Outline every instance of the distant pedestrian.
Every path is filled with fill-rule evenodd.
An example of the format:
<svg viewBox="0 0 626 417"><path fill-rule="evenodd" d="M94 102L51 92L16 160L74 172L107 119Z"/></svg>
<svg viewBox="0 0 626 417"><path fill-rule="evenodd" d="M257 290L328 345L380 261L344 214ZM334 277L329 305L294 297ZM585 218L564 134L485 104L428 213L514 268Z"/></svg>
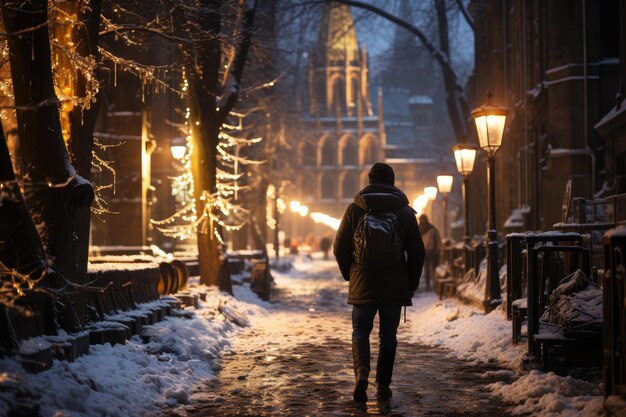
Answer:
<svg viewBox="0 0 626 417"><path fill-rule="evenodd" d="M329 256L329 251L332 245L332 241L331 240L328 236L325 236L321 239L320 244L320 248L323 253L325 261L326 260L327 260Z"/></svg>
<svg viewBox="0 0 626 417"><path fill-rule="evenodd" d="M439 256L441 249L441 238L439 232L435 226L430 223L428 217L423 214L419 218L419 228L423 240L426 253L424 268L424 272L427 288L430 289L431 285L431 281L434 283L436 269L439 264Z"/></svg>
<svg viewBox="0 0 626 417"><path fill-rule="evenodd" d="M408 200L404 193L394 186L395 176L392 166L382 163L375 163L369 173L369 185L360 191L345 212L334 242L334 254L343 278L349 282L348 303L353 305L352 316L352 352L355 377L354 400L363 403L367 401L368 378L370 370L370 346L369 337L372 330L374 317L378 311L380 324L379 336L380 340L376 374L377 396L381 399L388 399L393 395L390 388L397 344L396 332L400 321L402 306L413 305L411 300L418 287L424 259L424 249L414 211L408 204Z"/></svg>
<svg viewBox="0 0 626 417"><path fill-rule="evenodd" d="M293 255L297 255L299 251L298 249L299 245L298 238L292 238L290 242L290 254Z"/></svg>

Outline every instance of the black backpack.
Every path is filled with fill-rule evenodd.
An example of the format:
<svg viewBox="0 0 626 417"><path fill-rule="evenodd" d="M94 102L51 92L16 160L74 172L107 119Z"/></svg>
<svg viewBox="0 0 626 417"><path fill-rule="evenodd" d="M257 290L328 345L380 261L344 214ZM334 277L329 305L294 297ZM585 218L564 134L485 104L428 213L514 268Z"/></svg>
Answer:
<svg viewBox="0 0 626 417"><path fill-rule="evenodd" d="M356 263L363 264L373 267L387 268L392 267L398 264L404 256L404 249L402 229L398 226L398 216L392 211L378 211L368 210L360 219L355 229L353 237L354 251L354 259Z"/></svg>

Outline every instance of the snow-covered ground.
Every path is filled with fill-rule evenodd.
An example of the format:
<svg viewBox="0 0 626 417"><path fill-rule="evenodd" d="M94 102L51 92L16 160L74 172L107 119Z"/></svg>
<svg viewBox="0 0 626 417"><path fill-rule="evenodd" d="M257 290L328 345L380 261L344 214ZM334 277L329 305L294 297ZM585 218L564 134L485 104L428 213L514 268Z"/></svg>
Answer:
<svg viewBox="0 0 626 417"><path fill-rule="evenodd" d="M281 340L267 340L268 351L277 343L285 347L306 337L313 344L322 333L309 323L307 314L292 314L289 309L273 310L273 304L259 300L246 286L234 286L235 298L205 287L195 287L194 291L208 293L207 299L191 319L169 317L148 329L151 341L145 345L138 336L123 345L107 345L91 346L90 353L71 363L56 361L51 369L36 375L23 372L16 362L8 359L0 360L0 416L5 415L12 395L3 394L2 387L16 384L30 387L30 391L39 395L34 401L41 405L41 416L131 416L154 415L164 408L175 408L193 399L193 388L213 378L220 365L220 355L231 355L241 328L227 317L244 315L252 330L267 327L279 328L284 332ZM511 326L499 309L486 315L453 299L439 301L433 293L419 291L407 313L408 324L402 326L401 337L407 337L413 342L440 347L449 351L452 356L478 363L499 363L511 383L498 382L489 386L493 393L511 405L514 414L548 416L601 415L603 403L599 384L578 379L533 371L529 373L520 370L520 363L525 351L524 345L511 345ZM312 287L325 296L309 301L308 313L324 315L324 327L346 338L346 316L324 313L325 302L337 305L334 312L349 311L349 306L345 305L347 286L339 276L334 262L301 257L295 259L294 268L286 273L273 272L278 291L286 290L295 302L303 303L298 294L310 293Z"/></svg>

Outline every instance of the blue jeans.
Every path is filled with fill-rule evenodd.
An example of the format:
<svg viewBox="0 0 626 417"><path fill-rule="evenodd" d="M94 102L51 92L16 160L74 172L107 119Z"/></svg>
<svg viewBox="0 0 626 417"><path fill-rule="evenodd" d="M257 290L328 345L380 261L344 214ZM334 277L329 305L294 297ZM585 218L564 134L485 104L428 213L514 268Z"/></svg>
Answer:
<svg viewBox="0 0 626 417"><path fill-rule="evenodd" d="M364 305L353 305L352 316L352 324L353 328L352 337L353 342L367 341L369 345L369 337L373 327L373 322L377 311L379 314L379 328L380 348L386 348L395 349L397 345L396 333L400 322L402 305L388 305L366 304Z"/></svg>

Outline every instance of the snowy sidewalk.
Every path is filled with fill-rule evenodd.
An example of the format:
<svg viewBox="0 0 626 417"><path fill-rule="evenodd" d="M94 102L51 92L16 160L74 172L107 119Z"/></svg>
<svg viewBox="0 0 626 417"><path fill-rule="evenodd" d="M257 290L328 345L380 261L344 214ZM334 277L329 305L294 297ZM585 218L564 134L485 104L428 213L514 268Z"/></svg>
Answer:
<svg viewBox="0 0 626 417"><path fill-rule="evenodd" d="M263 302L245 286L234 286L236 299L207 287L196 287L194 291L207 293L207 298L189 319L171 317L148 328L149 344L136 336L124 345L92 345L90 353L71 363L56 361L51 369L36 375L25 373L14 360L0 358L0 416L7 415L12 403L40 407L40 416L120 416L152 416L162 414L181 416L353 416L370 415L407 416L435 415L494 416L507 415L560 416L599 416L603 410L599 375L580 374L581 379L519 370L519 364L526 347L511 345L511 325L499 310L485 315L452 299L439 302L432 293L420 291L407 311L407 323L401 323L399 330L399 348L392 386L395 395L389 403L377 403L370 388L370 402L364 406L356 405L351 398L352 380L350 345L350 306L346 304L347 284L340 278L335 262L297 258L293 270L286 273L273 272L277 282L272 303ZM227 317L239 317L240 313L247 315L249 326L240 328ZM376 328L372 337L372 363L375 368Z"/></svg>
<svg viewBox="0 0 626 417"><path fill-rule="evenodd" d="M340 278L333 262L314 261L306 263L303 259L296 264L296 271L286 274L275 273L277 283L272 304L267 306L266 314L251 316L251 327L232 338L232 355L225 357L217 378L198 388L189 398L190 404L169 415L212 416L347 416L372 415L417 416L422 415L445 416L455 415L476 416L506 415L504 403L490 395L487 384L508 379L511 375L492 365L475 365L453 358L444 349L428 347L413 340L416 311L408 310L408 323L402 323L399 330L399 345L393 384L394 396L388 403L375 400L374 370L371 375L370 400L366 405L357 405L351 398L353 383L350 344L351 325L350 316L351 306L346 304L347 284ZM377 330L372 336L372 365L375 370ZM434 301L429 294L420 294L429 305ZM245 298L247 292L241 292L237 298Z"/></svg>

